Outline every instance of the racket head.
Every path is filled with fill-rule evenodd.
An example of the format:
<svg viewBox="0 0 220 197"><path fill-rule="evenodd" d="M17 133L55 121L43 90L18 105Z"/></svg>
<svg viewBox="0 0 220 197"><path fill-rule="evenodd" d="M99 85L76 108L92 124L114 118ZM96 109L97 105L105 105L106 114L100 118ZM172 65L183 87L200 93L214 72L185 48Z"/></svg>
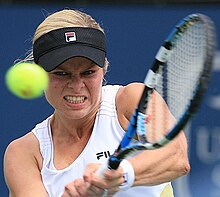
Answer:
<svg viewBox="0 0 220 197"><path fill-rule="evenodd" d="M161 72L161 76L156 85L155 88L163 98L172 114L175 118L177 122L171 128L165 129L165 135L158 144L164 145L173 139L187 124L196 113L200 106L204 95L208 86L208 83L211 76L212 66L216 48L216 37L214 23L208 16L201 14L191 14L180 21L173 32L167 38L164 45L168 43L172 48L170 57L165 63L166 65L162 67L163 71Z"/></svg>
<svg viewBox="0 0 220 197"><path fill-rule="evenodd" d="M141 98L137 108L131 119L130 124L121 144L113 156L109 160L110 168L116 169L120 162L133 152L160 148L165 145L177 136L181 132L197 111L201 103L204 94L207 88L211 74L214 55L216 47L216 38L214 25L212 21L208 16L201 14L191 14L180 21L171 32L164 42L157 54L151 68L147 74L145 81L145 87ZM131 138L137 133L140 141L133 143Z"/></svg>

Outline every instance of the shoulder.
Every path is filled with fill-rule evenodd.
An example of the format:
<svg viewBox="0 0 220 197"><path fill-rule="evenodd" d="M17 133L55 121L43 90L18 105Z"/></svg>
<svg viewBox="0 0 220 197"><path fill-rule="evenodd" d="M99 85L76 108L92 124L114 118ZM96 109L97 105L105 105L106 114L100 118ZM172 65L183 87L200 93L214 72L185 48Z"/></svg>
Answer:
<svg viewBox="0 0 220 197"><path fill-rule="evenodd" d="M133 111L136 107L141 97L144 90L145 85L142 83L131 83L121 88L120 89L117 94L116 100L118 101L116 102L119 108L124 107L126 109L130 106L132 110ZM153 91L153 92L152 96L157 98L159 100L157 101L163 102L163 100L159 93L157 91Z"/></svg>
<svg viewBox="0 0 220 197"><path fill-rule="evenodd" d="M119 121L123 128L125 128L133 113L138 104L139 101L142 95L145 85L142 83L131 83L126 86L122 87L121 87L117 93L116 98L116 105L118 117ZM159 105L164 105L164 102L162 98L159 94L158 92L154 91L150 100L149 107L150 108L155 104L155 100Z"/></svg>
<svg viewBox="0 0 220 197"><path fill-rule="evenodd" d="M117 94L116 99L116 105L119 112L120 113L124 114L129 120L130 118L130 117L134 110L137 105L142 93L144 86L144 84L140 83L131 83L121 88L120 89Z"/></svg>
<svg viewBox="0 0 220 197"><path fill-rule="evenodd" d="M39 145L38 141L32 132L29 132L29 133L20 138L17 139L12 141L8 146L5 152L5 159L4 161L6 165L9 162L26 161L31 159L34 160L39 156Z"/></svg>
<svg viewBox="0 0 220 197"><path fill-rule="evenodd" d="M127 125L137 105L142 93L144 86L142 83L131 83L127 85L120 88L117 93L116 98L116 106L118 118L119 122L123 129L127 129Z"/></svg>
<svg viewBox="0 0 220 197"><path fill-rule="evenodd" d="M35 146L32 145L37 145L37 140L35 136L34 136L32 132L28 132L27 134L21 137L14 140L8 145L7 149L16 148L20 149L29 147L30 145L30 148Z"/></svg>
<svg viewBox="0 0 220 197"><path fill-rule="evenodd" d="M42 161L39 150L39 145L37 140L33 133L30 132L24 136L13 141L9 144L6 150L4 160L4 173L6 184L8 185L10 196L46 196L46 192L43 186L41 178L40 173L41 166L39 165ZM19 181L24 180L26 181Z"/></svg>
<svg viewBox="0 0 220 197"><path fill-rule="evenodd" d="M142 92L144 88L144 84L142 83L131 83L127 85L120 89L120 94L118 94L118 99L123 99L129 97L127 96L134 98L138 98L134 100L138 100L141 95Z"/></svg>

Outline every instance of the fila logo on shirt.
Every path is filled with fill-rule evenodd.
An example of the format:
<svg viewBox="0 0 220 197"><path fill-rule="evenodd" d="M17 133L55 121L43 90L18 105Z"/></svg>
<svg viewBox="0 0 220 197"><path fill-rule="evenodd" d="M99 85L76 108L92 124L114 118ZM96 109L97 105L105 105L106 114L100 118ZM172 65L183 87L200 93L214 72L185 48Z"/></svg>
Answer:
<svg viewBox="0 0 220 197"><path fill-rule="evenodd" d="M96 153L97 158L98 160L102 158L102 157L106 158L110 157L110 151L104 151L102 152Z"/></svg>
<svg viewBox="0 0 220 197"><path fill-rule="evenodd" d="M66 42L71 42L76 41L76 33L74 32L66 32L65 35Z"/></svg>

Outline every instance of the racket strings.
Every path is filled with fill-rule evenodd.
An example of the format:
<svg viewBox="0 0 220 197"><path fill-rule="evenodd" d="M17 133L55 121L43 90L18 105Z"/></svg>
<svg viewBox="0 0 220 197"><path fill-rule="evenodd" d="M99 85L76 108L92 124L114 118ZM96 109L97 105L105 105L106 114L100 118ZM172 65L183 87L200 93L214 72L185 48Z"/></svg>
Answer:
<svg viewBox="0 0 220 197"><path fill-rule="evenodd" d="M157 90L162 96L166 102L172 114L178 119L182 116L182 114L190 103L191 98L193 98L199 79L203 70L204 61L206 57L206 45L207 47L206 38L206 31L205 31L202 23L197 22L196 24L189 28L187 30L181 38L182 39L178 39L176 43L169 61L167 63L163 70L162 75L156 87Z"/></svg>
<svg viewBox="0 0 220 197"><path fill-rule="evenodd" d="M148 144L153 144L157 142L159 140L164 137L171 128L170 124L169 126L170 118L170 113L168 109L166 104L160 95L156 92L154 92L151 96L147 111L146 116L148 119L145 126L146 128L146 142L150 143Z"/></svg>
<svg viewBox="0 0 220 197"><path fill-rule="evenodd" d="M149 121L147 122L146 127L146 136L147 142L152 143L156 142L156 136L157 130L155 122L157 121L155 121L156 115L155 117L156 113L156 98L154 92L151 96L149 106L147 112L147 116L150 116L151 117Z"/></svg>

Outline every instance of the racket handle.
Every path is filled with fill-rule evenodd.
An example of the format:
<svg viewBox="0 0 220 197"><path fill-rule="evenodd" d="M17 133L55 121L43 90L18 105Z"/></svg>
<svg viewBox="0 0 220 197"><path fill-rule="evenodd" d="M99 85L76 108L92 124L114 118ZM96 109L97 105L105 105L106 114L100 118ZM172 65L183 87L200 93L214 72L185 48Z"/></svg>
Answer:
<svg viewBox="0 0 220 197"><path fill-rule="evenodd" d="M100 178L104 178L104 176L103 176L105 171L109 169L112 169L110 170L114 169L116 170L119 166L121 162L122 161L118 159L113 155L111 155L109 159L104 163L103 163L97 171L96 173Z"/></svg>

